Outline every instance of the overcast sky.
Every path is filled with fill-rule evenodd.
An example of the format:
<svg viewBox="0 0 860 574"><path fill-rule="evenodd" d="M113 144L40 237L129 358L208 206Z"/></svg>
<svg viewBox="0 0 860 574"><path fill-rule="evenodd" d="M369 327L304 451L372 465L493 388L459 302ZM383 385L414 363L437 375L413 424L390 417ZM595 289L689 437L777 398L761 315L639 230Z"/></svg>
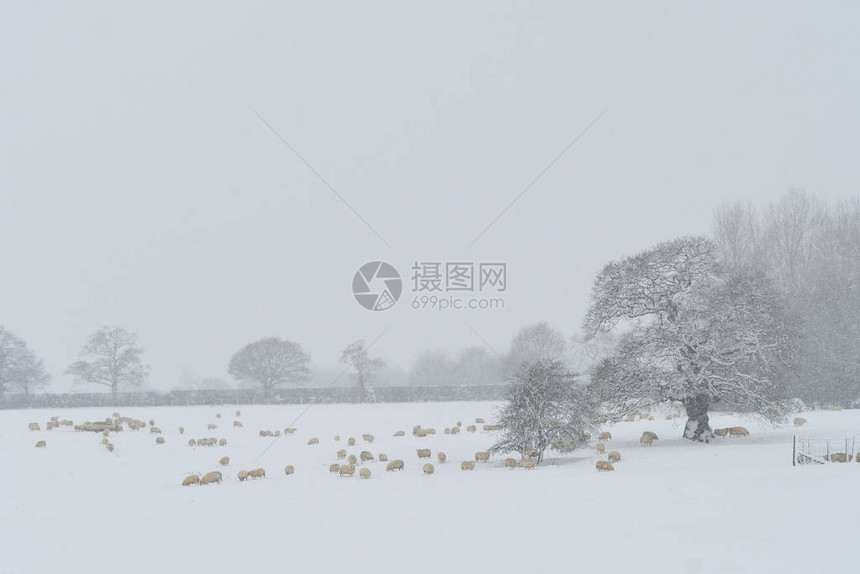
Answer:
<svg viewBox="0 0 860 574"><path fill-rule="evenodd" d="M709 232L715 206L743 198L761 206L796 186L829 200L857 195L860 80L857 3L739 3L540 3L490 2L291 3L253 4L149 2L132 8L122 3L5 3L0 19L0 324L24 338L55 375L53 391L70 387L63 372L94 329L113 323L138 333L153 369L152 387L172 389L184 372L224 377L230 354L256 337L279 336L300 342L324 368L335 364L343 347L357 338L373 339L390 326L373 351L405 368L421 350L460 348L485 342L502 353L519 326L545 319L569 336L578 331L594 275L605 262L678 235ZM504 311L413 311L410 268L415 261L508 263ZM359 266L374 259L391 262L405 278L402 299L388 311L367 311L352 298L352 277ZM603 111L601 118L470 248L469 244ZM365 225L311 169L315 170L369 225ZM256 114L260 115L311 167L302 162Z"/></svg>

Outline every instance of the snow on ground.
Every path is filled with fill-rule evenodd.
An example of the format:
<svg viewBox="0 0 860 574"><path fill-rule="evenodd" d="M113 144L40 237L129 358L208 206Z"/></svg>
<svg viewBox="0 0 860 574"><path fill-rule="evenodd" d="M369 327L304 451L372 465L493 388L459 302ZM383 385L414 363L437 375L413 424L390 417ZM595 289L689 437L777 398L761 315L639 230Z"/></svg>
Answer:
<svg viewBox="0 0 860 574"><path fill-rule="evenodd" d="M99 434L43 429L52 414L78 422L109 417L113 409L24 410L0 412L0 517L0 571L19 573L118 571L125 573L424 572L653 572L728 573L857 572L857 517L853 510L860 492L860 463L791 467L792 427L774 428L740 416L712 415L712 427L746 425L752 436L695 445L680 438L681 422L662 420L615 424L609 450L620 450L623 459L612 473L598 473L593 463L600 458L592 449L555 457L534 471L504 469L501 456L464 473L458 465L493 444L492 433L445 435L442 428L484 416L491 423L496 404L479 402L310 406L298 406L241 406L241 430L231 426L237 406L122 408L121 415L155 420L167 442L158 446L148 429L112 434L115 452L106 452ZM358 455L362 449L405 460L405 472L384 473L384 463L371 462L372 479L341 478L327 471L340 447ZM804 413L809 423L797 435L835 439L854 436L860 428L860 411ZM186 474L222 469L226 480L220 485L180 487ZM437 473L425 477L414 449L432 448ZM227 447L189 447L186 440L213 436L227 438ZM240 483L235 473L264 466L268 478ZM276 439L258 437L259 429L281 429L297 426L297 434ZM410 436L413 424L437 428L437 435L421 439ZM652 448L640 447L638 437L646 429L660 435ZM446 451L449 463L437 464L436 451ZM371 446L361 440L362 432L376 435ZM231 466L220 468L218 458L230 456ZM28 422L40 422L42 431L28 431ZM284 465L293 464L297 473L285 477ZM358 439L355 448L345 446L349 435ZM308 447L307 439L317 436L322 444ZM48 441L45 449L33 448L39 439ZM407 437L393 438L395 430L406 430Z"/></svg>

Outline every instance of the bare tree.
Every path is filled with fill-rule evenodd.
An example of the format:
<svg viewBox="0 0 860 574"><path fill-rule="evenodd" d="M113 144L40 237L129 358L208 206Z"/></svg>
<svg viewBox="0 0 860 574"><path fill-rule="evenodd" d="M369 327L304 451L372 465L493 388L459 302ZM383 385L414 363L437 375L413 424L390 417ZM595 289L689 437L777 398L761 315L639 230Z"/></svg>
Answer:
<svg viewBox="0 0 860 574"><path fill-rule="evenodd" d="M359 387L364 393L368 393L370 384L373 380L375 371L379 370L385 367L385 363L383 359L370 357L364 340L359 340L352 343L345 348L341 357L341 361L351 367Z"/></svg>
<svg viewBox="0 0 860 574"><path fill-rule="evenodd" d="M146 382L150 368L141 361L143 349L137 345L137 336L119 327L103 327L91 335L80 353L80 360L70 365L66 372L74 377L75 384L96 384L109 387L114 401L120 387L129 386L139 386Z"/></svg>
<svg viewBox="0 0 860 574"><path fill-rule="evenodd" d="M692 440L708 442L713 436L707 417L711 405L720 402L735 409L755 412L775 421L784 416L786 404L785 368L795 345L794 332L785 312L782 298L764 274L738 270L727 272L717 264L715 244L704 238L688 237L660 244L652 249L607 265L596 278L590 307L584 325L587 335L615 329L623 333L617 351L598 363L591 371L594 388L616 417L665 401L680 401L685 405L688 417L683 436Z"/></svg>
<svg viewBox="0 0 860 574"><path fill-rule="evenodd" d="M310 357L298 343L274 337L269 337L248 344L233 355L228 366L228 373L239 381L260 386L263 390L266 398L270 398L274 388L281 385L306 381L309 377L309 367Z"/></svg>
<svg viewBox="0 0 860 574"><path fill-rule="evenodd" d="M581 385L577 383L575 374L569 371L561 362L553 360L544 360L528 363L521 363L511 375L507 401L500 411L498 419L504 428L497 443L490 448L493 453L518 452L523 457L535 457L538 463L543 460L545 450L553 445L579 446L587 442L587 432L594 430L595 412L594 404L588 400Z"/></svg>
<svg viewBox="0 0 860 574"><path fill-rule="evenodd" d="M545 322L535 324L521 328L512 341L506 360L511 369L517 369L521 364L548 360L555 360L561 358L566 349L566 342L564 336Z"/></svg>
<svg viewBox="0 0 860 574"><path fill-rule="evenodd" d="M445 351L427 351L418 356L409 371L409 381L411 385L422 386L431 386L451 384L452 372L454 366Z"/></svg>
<svg viewBox="0 0 860 574"><path fill-rule="evenodd" d="M20 392L27 396L32 392L47 385L52 377L45 371L43 361L37 358L22 339L0 326L0 395L8 389Z"/></svg>

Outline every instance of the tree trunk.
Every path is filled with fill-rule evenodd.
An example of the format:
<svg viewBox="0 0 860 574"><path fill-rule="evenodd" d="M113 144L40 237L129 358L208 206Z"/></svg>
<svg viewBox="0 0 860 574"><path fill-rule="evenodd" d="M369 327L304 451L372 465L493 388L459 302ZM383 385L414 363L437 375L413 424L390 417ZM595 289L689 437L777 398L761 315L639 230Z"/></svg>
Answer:
<svg viewBox="0 0 860 574"><path fill-rule="evenodd" d="M708 442L715 437L709 423L708 410L710 405L711 397L704 394L700 394L685 400L684 403L688 419L685 427L683 436L690 440L702 442Z"/></svg>

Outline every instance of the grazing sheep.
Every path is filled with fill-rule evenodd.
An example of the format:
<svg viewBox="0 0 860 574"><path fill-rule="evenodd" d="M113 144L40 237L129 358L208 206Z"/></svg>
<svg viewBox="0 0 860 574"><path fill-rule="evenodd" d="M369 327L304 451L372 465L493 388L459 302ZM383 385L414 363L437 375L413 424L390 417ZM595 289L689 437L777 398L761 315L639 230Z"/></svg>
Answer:
<svg viewBox="0 0 860 574"><path fill-rule="evenodd" d="M724 428L720 429L714 429L714 435L720 437L724 437L728 435L729 429L727 428Z"/></svg>
<svg viewBox="0 0 860 574"><path fill-rule="evenodd" d="M460 427L453 427L451 429L451 433L449 433L453 435L456 434L460 434Z"/></svg>
<svg viewBox="0 0 860 574"><path fill-rule="evenodd" d="M186 477L182 482L182 486L199 485L200 481L199 475L195 474Z"/></svg>
<svg viewBox="0 0 860 574"><path fill-rule="evenodd" d="M63 426L73 426L73 422L70 420L65 420L65 419L60 421L60 425Z"/></svg>
<svg viewBox="0 0 860 574"><path fill-rule="evenodd" d="M28 428L32 431L39 431L40 429L40 425L36 422L32 422L34 423L29 423Z"/></svg>
<svg viewBox="0 0 860 574"><path fill-rule="evenodd" d="M196 440L194 439L189 439L188 442L189 446L193 446L192 447L196 445Z"/></svg>
<svg viewBox="0 0 860 574"><path fill-rule="evenodd" d="M284 429L284 434L293 434L296 432L296 428L288 427Z"/></svg>
<svg viewBox="0 0 860 574"><path fill-rule="evenodd" d="M596 467L598 471L612 471L614 470L614 466L609 462L605 461L596 461Z"/></svg>
<svg viewBox="0 0 860 574"><path fill-rule="evenodd" d="M108 438L106 438L106 437L102 439L101 442L102 445L106 445L109 441L110 442Z"/></svg>
<svg viewBox="0 0 860 574"><path fill-rule="evenodd" d="M829 456L829 461L833 462L837 462L844 463L848 462L846 453L834 453ZM826 455L825 458L826 459L828 458Z"/></svg>
<svg viewBox="0 0 860 574"><path fill-rule="evenodd" d="M419 429L413 433L415 437L422 438L423 438L429 435L428 434L424 429Z"/></svg>
<svg viewBox="0 0 860 574"><path fill-rule="evenodd" d="M354 437L349 437L347 441L348 442L348 446L354 446L356 441Z"/></svg>
<svg viewBox="0 0 860 574"><path fill-rule="evenodd" d="M602 443L598 443L595 448L596 451L601 454L605 452L605 445Z"/></svg>
<svg viewBox="0 0 860 574"><path fill-rule="evenodd" d="M334 473L338 472L340 466L338 463L334 463L329 466L329 471L330 473Z"/></svg>
<svg viewBox="0 0 860 574"><path fill-rule="evenodd" d="M523 459L520 464L521 464L522 468L526 469L527 470L533 470L536 468L536 464L535 460L531 459Z"/></svg>
<svg viewBox="0 0 860 574"><path fill-rule="evenodd" d="M334 441L336 442L340 441L340 435L335 435L334 437Z"/></svg>
<svg viewBox="0 0 860 574"><path fill-rule="evenodd" d="M445 427L444 430L444 434L449 435L451 434L451 429L449 427Z"/></svg>
<svg viewBox="0 0 860 574"><path fill-rule="evenodd" d="M240 470L237 475L239 481L245 481L248 479L249 475L248 471L244 470Z"/></svg>
<svg viewBox="0 0 860 574"><path fill-rule="evenodd" d="M413 435L417 433L417 432L421 430L421 425L414 425L412 431Z"/></svg>
<svg viewBox="0 0 860 574"><path fill-rule="evenodd" d="M515 459L511 458L506 458L504 462L506 468L513 469L517 468L517 463Z"/></svg>
<svg viewBox="0 0 860 574"><path fill-rule="evenodd" d="M354 455L349 455L348 459L347 460L350 465L356 465L358 461L356 456Z"/></svg>
<svg viewBox="0 0 860 574"><path fill-rule="evenodd" d="M374 460L374 456L368 451L362 451L360 454L360 458L362 462L365 462Z"/></svg>
<svg viewBox="0 0 860 574"><path fill-rule="evenodd" d="M280 437L281 435L281 434L280 430L275 430L274 432L274 436L276 437Z"/></svg>
<svg viewBox="0 0 860 574"><path fill-rule="evenodd" d="M484 419L479 417L475 419L475 423L480 424L484 424L485 422L485 420Z"/></svg>
<svg viewBox="0 0 860 574"><path fill-rule="evenodd" d="M795 427L803 426L807 421L805 418L799 417L795 417L793 422Z"/></svg>
<svg viewBox="0 0 860 574"><path fill-rule="evenodd" d="M184 427L180 426L178 429L179 434L184 434L185 430Z"/></svg>
<svg viewBox="0 0 860 574"><path fill-rule="evenodd" d="M153 434L162 434L162 432L160 428L153 426L151 426L150 429L150 433Z"/></svg>
<svg viewBox="0 0 860 574"><path fill-rule="evenodd" d="M457 421L456 425L457 427L461 427L462 426L462 422L461 421Z"/></svg>
<svg viewBox="0 0 860 574"><path fill-rule="evenodd" d="M340 476L354 476L355 470L355 465L341 465L338 471Z"/></svg>
<svg viewBox="0 0 860 574"><path fill-rule="evenodd" d="M289 476L294 474L295 470L293 465L286 465L284 470L285 474Z"/></svg>
<svg viewBox="0 0 860 574"><path fill-rule="evenodd" d="M393 436L396 437L401 437L405 436L405 431L400 430L400 431L395 432Z"/></svg>
<svg viewBox="0 0 860 574"><path fill-rule="evenodd" d="M640 444L643 446L651 446L654 439L650 436L642 435L640 438Z"/></svg>
<svg viewBox="0 0 860 574"><path fill-rule="evenodd" d="M241 416L241 411L237 410L235 413L236 418L237 417Z"/></svg>
<svg viewBox="0 0 860 574"><path fill-rule="evenodd" d="M347 451L345 449L341 449L336 452L337 459L345 459L347 455Z"/></svg>
<svg viewBox="0 0 860 574"><path fill-rule="evenodd" d="M394 460L389 462L386 466L386 471L404 470L404 460Z"/></svg>
<svg viewBox="0 0 860 574"><path fill-rule="evenodd" d="M36 448L45 448L46 446L46 441L44 440L39 440L35 445Z"/></svg>
<svg viewBox="0 0 860 574"><path fill-rule="evenodd" d="M466 470L473 471L475 467L475 462L473 461L462 461L461 464L461 470L465 471Z"/></svg>
<svg viewBox="0 0 860 574"><path fill-rule="evenodd" d="M667 414L666 416L665 414L664 420L670 421L673 418L671 414Z"/></svg>
<svg viewBox="0 0 860 574"><path fill-rule="evenodd" d="M219 464L223 466L229 465L230 461L230 458L226 456L225 456L221 458L220 457Z"/></svg>
<svg viewBox="0 0 860 574"><path fill-rule="evenodd" d="M447 459L447 457L445 453L441 451L437 453L437 459L440 464L445 463Z"/></svg>
<svg viewBox="0 0 860 574"><path fill-rule="evenodd" d="M422 429L426 436L427 435L434 435L437 433L436 432L435 428L429 428L425 429Z"/></svg>
<svg viewBox="0 0 860 574"><path fill-rule="evenodd" d="M225 438L221 438L218 442L218 446L227 446L227 441Z"/></svg>
<svg viewBox="0 0 860 574"><path fill-rule="evenodd" d="M856 462L860 463L860 453L859 451L856 455Z"/></svg>
<svg viewBox="0 0 860 574"><path fill-rule="evenodd" d="M221 413L216 413L215 416L220 419L221 417Z"/></svg>
<svg viewBox="0 0 860 574"><path fill-rule="evenodd" d="M646 436L650 437L653 440L659 440L659 438L656 434L656 433L649 431L644 431L642 435L642 436Z"/></svg>
<svg viewBox="0 0 860 574"><path fill-rule="evenodd" d="M466 428L467 432L472 432L472 433L476 432L477 428L476 425L468 425Z"/></svg>
<svg viewBox="0 0 860 574"><path fill-rule="evenodd" d="M735 436L749 436L750 434L748 430L745 427L737 426L735 427L729 427L728 431L730 437Z"/></svg>
<svg viewBox="0 0 860 574"><path fill-rule="evenodd" d="M504 429L504 425L498 424L487 424L483 425L483 430L486 431L499 431Z"/></svg>
<svg viewBox="0 0 860 574"><path fill-rule="evenodd" d="M434 466L430 463L425 463L423 466L423 471L425 475L432 475L435 471L435 470Z"/></svg>
<svg viewBox="0 0 860 574"><path fill-rule="evenodd" d="M429 449L417 449L417 454L419 459L426 458L430 458L431 456L431 450Z"/></svg>
<svg viewBox="0 0 860 574"><path fill-rule="evenodd" d="M387 454L383 453L380 453L378 456L378 461L381 462L387 462L388 460Z"/></svg>
<svg viewBox="0 0 860 574"><path fill-rule="evenodd" d="M264 430L260 430L259 432L259 436L261 437L265 437L269 436L271 431Z"/></svg>
<svg viewBox="0 0 860 574"><path fill-rule="evenodd" d="M607 441L612 439L612 436L610 432L606 431L607 432L601 432L599 435L598 440L601 441Z"/></svg>
<svg viewBox="0 0 860 574"><path fill-rule="evenodd" d="M624 422L635 422L635 415L633 415L631 414L624 418Z"/></svg>
<svg viewBox="0 0 860 574"><path fill-rule="evenodd" d="M114 450L114 446L112 443L108 442L105 446L106 448L109 452L113 452Z"/></svg>
<svg viewBox="0 0 860 574"><path fill-rule="evenodd" d="M485 451L480 451L475 453L475 459L476 461L487 462L489 459L490 453Z"/></svg>
<svg viewBox="0 0 860 574"><path fill-rule="evenodd" d="M235 420L233 422L233 427L237 428L241 428L243 427L243 423L241 421Z"/></svg>
<svg viewBox="0 0 860 574"><path fill-rule="evenodd" d="M369 443L372 443L375 439L373 435L369 434L363 434L362 436L363 440Z"/></svg>
<svg viewBox="0 0 860 574"><path fill-rule="evenodd" d="M163 444L165 443L165 439L164 438L159 436L159 437L156 438L156 444Z"/></svg>
<svg viewBox="0 0 860 574"><path fill-rule="evenodd" d="M619 452L617 451L612 451L608 453L608 459L610 463L616 463L620 461L621 460L621 456Z"/></svg>
<svg viewBox="0 0 860 574"><path fill-rule="evenodd" d="M307 444L310 445L315 445L319 444L319 439L315 437L310 439L309 439Z"/></svg>
<svg viewBox="0 0 860 574"><path fill-rule="evenodd" d="M361 468L359 471L359 475L361 479L366 479L370 478L371 474L371 472L369 468Z"/></svg>
<svg viewBox="0 0 860 574"><path fill-rule="evenodd" d="M252 478L262 478L266 476L265 470L262 468L257 468L248 472L248 476Z"/></svg>

